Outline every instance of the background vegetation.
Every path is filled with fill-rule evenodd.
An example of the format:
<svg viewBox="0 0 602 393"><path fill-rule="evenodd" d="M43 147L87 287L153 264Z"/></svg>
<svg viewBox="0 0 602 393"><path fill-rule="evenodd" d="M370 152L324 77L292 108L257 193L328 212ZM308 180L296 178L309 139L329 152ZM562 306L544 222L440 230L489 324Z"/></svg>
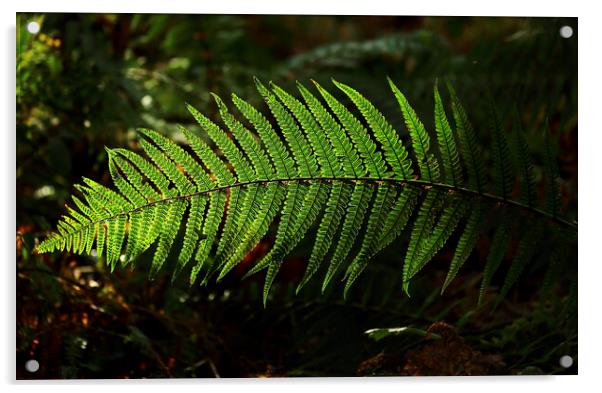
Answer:
<svg viewBox="0 0 602 393"><path fill-rule="evenodd" d="M216 115L209 91L227 98L232 91L260 107L251 76L277 81L284 88L312 78L327 86L331 77L356 87L378 106L400 131L402 119L385 81L387 74L397 83L432 131L432 88L435 78L452 81L462 99L484 144L488 147L486 97L492 95L505 119L517 108L535 154L536 175L540 177L544 137L552 138L559 147L563 216L575 220L577 212L577 19L187 15L19 14L17 20L17 378L90 378L401 375L577 373L576 252L568 255L570 268L550 273L546 257L535 258L512 293L494 313L490 307L476 308L480 277L490 239L482 239L457 280L443 296L438 295L452 251L444 251L418 276L411 299L403 296L399 284L404 242L391 247L372 263L346 303L338 286L322 297L316 284L294 297L294 288L304 272L308 251L301 244L294 257L285 260L267 309L261 307L262 276L240 281L246 269L265 252L261 244L223 283L190 288L184 278L171 284L168 273L149 282L146 268L109 273L101 260L67 254L32 255L33 247L57 221L73 185L84 176L109 184L104 146L136 148L134 128L150 127L179 140L176 123L197 130L183 103L189 102L208 115ZM29 374L22 365L29 359L39 360L41 370ZM562 355L571 355L575 361L568 370L558 364ZM29 34L26 23L36 20L41 26L39 34ZM560 37L559 28L569 24L575 33L569 38ZM410 327L404 330L364 332L378 327Z"/></svg>

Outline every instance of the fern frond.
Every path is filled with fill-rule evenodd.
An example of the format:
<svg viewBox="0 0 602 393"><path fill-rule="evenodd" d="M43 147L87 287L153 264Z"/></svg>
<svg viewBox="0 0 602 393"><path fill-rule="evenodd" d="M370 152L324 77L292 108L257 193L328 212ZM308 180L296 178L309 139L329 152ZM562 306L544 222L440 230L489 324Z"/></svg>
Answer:
<svg viewBox="0 0 602 393"><path fill-rule="evenodd" d="M100 226L99 234L97 239L96 254L99 259L102 258L105 243L107 235L107 224L101 221ZM67 239L69 239L68 236ZM62 249L64 248L63 246Z"/></svg>
<svg viewBox="0 0 602 393"><path fill-rule="evenodd" d="M490 211L502 210L483 273L479 303L509 248L511 224L519 219L530 223L521 240L498 299L508 293L535 252L538 241L549 225L575 229L577 224L559 217L558 172L550 142L546 149L546 212L537 208L532 159L521 129L514 132L512 157L497 112L492 104L490 123L496 195L485 191L487 180L476 135L453 88L449 86L455 129L449 124L444 101L434 85L434 121L440 160L435 157L426 128L401 91L390 79L388 83L400 108L415 158L410 158L399 134L376 106L354 88L333 80L363 118L361 122L342 102L315 81L316 95L297 82L299 98L271 82L268 87L255 79L255 85L274 121L234 94L231 101L246 121L240 121L217 95L213 95L224 129L188 104L187 108L211 142L206 141L182 126L177 126L191 149L185 149L154 130L138 129L138 141L144 155L123 149L106 149L113 189L86 178L74 188L79 192L57 225L56 231L36 246L36 252L66 251L76 253L94 253L105 260L110 269L129 264L153 246L150 276L155 277L174 253L172 280L192 262L190 284L203 275L202 285L215 275L222 280L274 227L275 237L270 251L248 271L248 275L267 269L263 292L264 305L283 262L316 225L317 230L308 265L297 292L328 262L321 288L323 292L336 276L343 275L345 297L373 257L402 236L405 228L410 238L401 269L403 290L408 293L410 281L450 240L459 225L464 223L443 287L445 291L469 257L490 218ZM513 201L511 191L516 180L513 166L520 172L521 200ZM179 250L172 250L180 232L182 241Z"/></svg>
<svg viewBox="0 0 602 393"><path fill-rule="evenodd" d="M111 268L112 271L115 268L116 264L119 260L121 255L121 249L125 234L126 215L120 215L108 226L107 255L107 263ZM77 237L74 237L74 244L77 244Z"/></svg>
<svg viewBox="0 0 602 393"><path fill-rule="evenodd" d="M208 211L203 224L202 233L204 237L199 243L195 257L196 264L192 271L191 282L195 281L199 273L205 264L208 257L221 221L227 201L225 195L216 196L212 194L209 199ZM201 160L216 179L219 186L230 186L237 180L223 162L201 139L180 125L179 130L185 135L193 151ZM193 113L197 113L195 117L201 126L206 127L216 142L224 151L227 156L231 157L241 165L246 165L246 163L241 163L239 151L219 127L201 115L189 105L188 109ZM202 219L202 212L199 219L190 213L189 220L194 220L200 226ZM228 200L232 202L234 193L238 197L239 190L235 189ZM191 233L187 241L194 242L196 237ZM239 170L239 175L245 176L249 175L247 171ZM185 262L179 261L178 267L183 269ZM205 203L198 203L198 208L205 208ZM212 185L204 189L212 189ZM208 267L208 274L211 267ZM196 227L198 231L201 227Z"/></svg>
<svg viewBox="0 0 602 393"><path fill-rule="evenodd" d="M282 188L269 186L273 190L264 194L257 186L251 184L249 194L253 195L253 199L248 206L252 210L246 215L247 219L245 226L251 220L250 226L245 232L240 230L233 242L234 249L230 248L229 252L231 256L221 267L221 271L218 279L223 278L227 272L236 265L246 252L250 251L267 231L272 220L278 212L273 203L279 203L285 192ZM233 94L233 102L245 117L252 123L266 147L276 170L276 175L281 179L289 179L296 177L296 170L293 159L289 155L287 149L266 118L249 104ZM260 215L251 214L255 212Z"/></svg>
<svg viewBox="0 0 602 393"><path fill-rule="evenodd" d="M150 202L161 198L161 196L149 183L145 181L141 172L126 159L118 154L117 151L107 149L110 161L114 162L115 166L116 176L119 172L123 173L123 178L128 182L144 197L146 202ZM78 204L78 208L84 212L85 212L84 207ZM128 186L124 184L124 186Z"/></svg>
<svg viewBox="0 0 602 393"><path fill-rule="evenodd" d="M186 105L188 110L199 124L208 134L225 156L233 167L239 181L249 181L255 177L251 165L245 156L222 129L203 115L190 105Z"/></svg>
<svg viewBox="0 0 602 393"><path fill-rule="evenodd" d="M249 130L243 124L236 120L232 114L230 114L224 102L217 95L213 94L213 98L218 106L220 114L224 122L243 149L244 155L250 159L254 172L253 179L264 179L268 180L274 177L274 171L265 152Z"/></svg>
<svg viewBox="0 0 602 393"><path fill-rule="evenodd" d="M155 166L150 163L145 159L137 154L131 151L123 149L115 149L114 151L121 155L128 160L147 178L153 183L159 192L156 197L161 198L167 196L169 192L168 192L170 183L164 174L158 170Z"/></svg>
<svg viewBox="0 0 602 393"><path fill-rule="evenodd" d="M172 168L173 176L177 176L180 182L184 182L183 187L189 190L194 187L189 184L176 173L179 172L189 175L196 185L196 190L200 190L212 187L213 183L205 171L185 150L178 146L167 138L154 131L145 129L138 130L146 136L162 149L169 158L177 165L177 172L175 172ZM175 278L178 274L185 266L192 256L197 244L198 236L201 226L206 200L199 196L193 196L190 200L190 207L185 232L184 240L178 258L178 262L174 270L173 277ZM186 210L187 203L182 206L175 206L171 207L167 214L173 214L172 219L181 218ZM168 233L166 228L163 242L160 241L159 247L165 247L170 246L177 232L173 232L173 228ZM163 262L156 262L152 265L160 267ZM135 225L141 225L137 223L145 220L135 220ZM130 228L134 227L131 219L130 224ZM141 230L136 227L136 231Z"/></svg>

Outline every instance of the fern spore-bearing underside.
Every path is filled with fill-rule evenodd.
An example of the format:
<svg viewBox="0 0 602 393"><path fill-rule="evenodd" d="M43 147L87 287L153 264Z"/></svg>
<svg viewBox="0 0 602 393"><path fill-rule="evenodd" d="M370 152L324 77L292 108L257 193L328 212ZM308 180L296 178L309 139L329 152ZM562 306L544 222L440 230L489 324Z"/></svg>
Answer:
<svg viewBox="0 0 602 393"><path fill-rule="evenodd" d="M87 178L76 188L80 193L57 226L57 231L38 245L37 252L69 251L88 255L94 248L112 269L119 264L126 266L156 243L150 275L156 275L172 251L177 259L173 274L174 278L192 263L190 283L224 277L275 227L275 241L270 251L250 270L249 274L265 269L264 302L284 259L313 228L317 228L306 272L299 285L300 290L327 261L323 290L342 273L346 293L374 256L398 239L405 230L410 235L406 253L400 260L400 281L407 294L410 280L442 249L455 232L460 232L443 290L451 283L493 218L497 224L484 268L481 299L506 253L518 218L524 230L500 294L508 292L530 259L545 231L576 233L576 223L559 218L558 175L551 145L546 147L546 207L537 207L537 192L528 145L520 127L515 127L508 142L495 107L491 107L491 125L494 193L488 189L488 180L475 131L453 88L448 85L454 127L448 119L437 84L434 89L436 150L430 135L402 92L389 80L409 135L411 156L400 135L371 102L348 85L333 82L354 104L361 118L316 82L317 95L298 83L299 99L272 83L267 87L256 79L256 85L275 121L270 121L261 112L234 94L231 101L245 121L239 120L218 96L214 96L224 126L218 125L189 105L188 109L216 146L212 147L186 128L180 127L191 148L187 150L153 130L139 129L139 142L147 157L126 149L107 149L114 190ZM182 243L174 247L178 232L182 232ZM519 187L519 197L513 201L515 182Z"/></svg>

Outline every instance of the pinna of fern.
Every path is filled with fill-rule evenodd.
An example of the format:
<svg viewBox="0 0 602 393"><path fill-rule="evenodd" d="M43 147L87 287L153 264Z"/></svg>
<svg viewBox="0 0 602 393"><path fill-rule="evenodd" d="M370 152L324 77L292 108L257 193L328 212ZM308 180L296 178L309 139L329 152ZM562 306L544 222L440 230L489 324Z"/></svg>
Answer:
<svg viewBox="0 0 602 393"><path fill-rule="evenodd" d="M326 272L322 284L323 292L335 278L343 276L345 296L374 256L407 233L409 238L404 256L399 261L400 283L408 295L410 282L450 240L456 231L459 235L442 290L448 288L494 218L497 223L483 271L480 302L509 249L514 226L519 219L524 229L500 294L507 294L533 255L544 231L576 233L577 223L559 218L558 176L551 146L546 152L546 209L538 207L532 160L527 143L518 123L509 142L494 104L491 108L493 187L491 192L477 135L453 87L448 85L452 118L451 122L436 83L434 89L434 140L400 89L388 80L408 133L405 145L401 135L369 100L350 86L333 80L334 85L354 104L355 112L315 81L316 93L298 83L298 98L271 82L268 87L255 79L256 86L274 121L233 93L230 107L219 97L213 94L223 125L217 124L188 104L187 109L216 146L209 146L201 137L183 127L178 127L189 143L187 150L154 130L138 129L139 143L145 155L124 149L107 149L113 190L88 178L84 179L56 230L36 247L38 253L59 250L88 255L94 248L98 257L104 257L111 269L135 262L138 256L155 244L150 273L152 278L162 268L171 252L176 260L173 277L190 267L190 283L224 278L273 228L276 237L270 250L247 274L266 271L263 295L265 305L273 282L284 260L313 227L317 228L306 271L298 287L299 291L323 266ZM519 199L513 200L515 183L519 184ZM183 242L173 247L179 232Z"/></svg>

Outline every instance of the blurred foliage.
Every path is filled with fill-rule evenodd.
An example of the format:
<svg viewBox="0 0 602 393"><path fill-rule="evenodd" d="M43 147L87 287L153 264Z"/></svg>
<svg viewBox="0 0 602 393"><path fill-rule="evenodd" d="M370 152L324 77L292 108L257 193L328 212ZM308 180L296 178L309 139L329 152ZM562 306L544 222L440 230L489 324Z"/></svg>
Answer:
<svg viewBox="0 0 602 393"><path fill-rule="evenodd" d="M319 297L320 287L311 285L297 297L293 291L306 266L304 244L284 264L267 309L261 308L261 277L239 280L248 266L265 252L261 245L247 256L247 262L221 283L189 288L183 279L172 284L167 274L149 282L146 268L109 273L101 260L71 255L32 255L33 246L59 218L72 185L85 176L109 183L104 145L135 147L134 128L151 127L178 140L177 123L196 129L183 104L188 101L204 113L215 114L208 91L227 97L233 92L259 106L251 77L277 81L284 89L312 77L327 86L331 77L359 88L402 131L402 120L386 86L385 76L390 76L405 92L419 114L432 111L432 86L435 78L453 81L485 145L489 145L484 115L487 95L494 97L505 120L517 107L534 151L537 175L541 176L544 140L551 139L558 145L565 216L577 217L577 19L571 18L379 17L193 15L17 14L17 215L17 378L128 378L153 377L423 375L438 369L422 360L441 355L442 348L430 335L393 335L376 342L363 333L368 329L408 327L427 332L435 328L469 363L440 365L445 370L496 373L576 373L576 360L570 369L562 369L557 360L566 353L577 360L576 311L576 252L571 250L572 268L546 268L550 255L538 255L506 301L492 314L488 300L482 309L476 309L480 274L490 239L481 239L463 274L443 297L438 294L451 254L444 250L416 282L412 299L403 296L398 286L402 243L388 249L371 266L347 303L336 290ZM28 359L38 359L42 368L36 373L28 373L23 366ZM572 26L574 35L566 40L558 33L562 25ZM35 35L26 30L28 22L37 21L42 29ZM542 296L533 293L544 282L547 289ZM551 133L543 132L547 118ZM432 324L445 319L449 326Z"/></svg>

